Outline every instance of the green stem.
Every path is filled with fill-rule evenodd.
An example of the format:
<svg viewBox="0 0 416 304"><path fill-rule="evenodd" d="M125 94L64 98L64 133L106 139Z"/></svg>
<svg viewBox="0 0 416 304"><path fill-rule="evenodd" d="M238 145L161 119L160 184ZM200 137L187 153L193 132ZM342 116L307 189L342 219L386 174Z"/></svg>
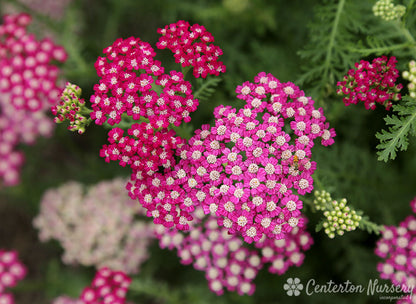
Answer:
<svg viewBox="0 0 416 304"><path fill-rule="evenodd" d="M362 217L359 223L359 228L362 229L370 230L375 233L378 234L383 230L384 230L384 226L382 225L377 224L368 220L366 217Z"/></svg>
<svg viewBox="0 0 416 304"><path fill-rule="evenodd" d="M409 48L413 49L414 53L414 57L416 57L416 41L412 34L410 32L406 27L404 23L402 22L395 22L394 24L398 31L402 32L401 33L405 38L408 43L409 44L410 44Z"/></svg>
<svg viewBox="0 0 416 304"><path fill-rule="evenodd" d="M191 68L191 66L189 66L185 67L181 66L182 73L183 75L183 79L185 79L187 74Z"/></svg>
<svg viewBox="0 0 416 304"><path fill-rule="evenodd" d="M337 36L339 23L340 23L340 18L345 4L345 0L340 0L338 4L337 10L333 26L331 32L329 41L328 46L326 52L326 56L324 64L324 70L322 80L321 82L326 83L328 82L329 75L328 75L330 68L333 49L335 45L335 40Z"/></svg>
<svg viewBox="0 0 416 304"><path fill-rule="evenodd" d="M403 25L405 25L407 18L409 14L412 11L413 7L414 3L415 5L415 0L411 0L408 5L406 9L405 15L404 15L402 19L403 21Z"/></svg>
<svg viewBox="0 0 416 304"><path fill-rule="evenodd" d="M364 49L349 47L349 51L358 53L362 53L366 54L371 53L387 53L394 50L413 47L415 46L409 43L403 43L401 44L397 44L390 46L380 47L376 48Z"/></svg>
<svg viewBox="0 0 416 304"><path fill-rule="evenodd" d="M104 31L104 39L109 42L114 40L117 34L118 27L122 11L124 10L124 7L125 1L116 0L112 0L111 3L111 13L107 22Z"/></svg>

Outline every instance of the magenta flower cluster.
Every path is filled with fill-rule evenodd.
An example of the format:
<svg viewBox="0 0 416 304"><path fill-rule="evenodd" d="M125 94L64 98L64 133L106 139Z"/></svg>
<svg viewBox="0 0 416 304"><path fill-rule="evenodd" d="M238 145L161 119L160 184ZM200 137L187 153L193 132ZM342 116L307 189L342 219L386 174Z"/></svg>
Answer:
<svg viewBox="0 0 416 304"><path fill-rule="evenodd" d="M105 57L99 57L95 65L100 81L94 87L95 94L91 96L93 111L90 116L99 126L105 122L111 125L120 123L123 114L130 117L134 120L145 119L154 129L166 128L170 125L179 126L182 121L189 122L191 113L197 109L198 102L193 96L190 82L184 80L183 74L175 71L165 74L160 62L154 58L156 54L150 44L137 38L130 37L124 40L119 38L110 46L104 49Z"/></svg>
<svg viewBox="0 0 416 304"><path fill-rule="evenodd" d="M158 171L159 167L169 168L176 163L174 156L174 150L184 144L185 140L177 136L173 130L163 129L155 131L149 123L143 122L141 123L135 123L128 129L126 135L123 129L116 127L111 130L108 134L109 145L104 145L100 152L100 156L104 158L106 162L113 161L118 161L121 166L130 166L133 172L132 175L143 174L151 176Z"/></svg>
<svg viewBox="0 0 416 304"><path fill-rule="evenodd" d="M205 272L210 290L218 295L223 294L224 290L235 291L239 294L253 294L255 290L254 278L265 263L270 263L269 271L281 275L292 265L298 266L302 264L304 257L303 251L308 250L313 241L308 232L301 228L294 229L282 240L272 240L264 237L256 243L257 250L244 247L244 242L240 237L229 234L226 228L218 226L218 216L210 215L206 218L201 208L196 208L193 214L195 218L192 228L189 232L184 232L173 229L168 229L161 225L157 225L156 232L161 248L176 249L182 264L192 264L195 269Z"/></svg>
<svg viewBox="0 0 416 304"><path fill-rule="evenodd" d="M385 226L385 230L382 231L382 237L377 243L375 251L376 255L384 259L383 262L378 263L377 268L382 279L390 280L394 285L403 287L402 290L407 290L416 286L416 218L414 215L410 215L397 226ZM416 198L414 198L410 204L414 213L416 213ZM413 302L405 302L409 299L403 299L401 303L415 303Z"/></svg>
<svg viewBox="0 0 416 304"><path fill-rule="evenodd" d="M204 28L206 27L196 24L191 26L188 22L180 20L176 23L171 24L166 26L162 29L158 29L158 33L162 35L157 44L156 44L159 49L163 49L167 48L174 53L175 61L184 67L193 66L193 74L196 78L200 77L205 78L209 75L218 75L226 71L226 67L222 62L218 61L218 57L223 54L221 48L210 43L214 42L214 36Z"/></svg>
<svg viewBox="0 0 416 304"><path fill-rule="evenodd" d="M0 248L0 304L14 304L14 298L12 294L6 291L7 288L11 288L16 286L18 282L23 279L26 275L27 270L23 264L19 261L18 257L17 252L13 251L6 251Z"/></svg>
<svg viewBox="0 0 416 304"><path fill-rule="evenodd" d="M121 304L125 303L126 295L131 282L131 278L124 273L120 271L113 271L108 268L101 268L96 274L90 286L86 287L82 292L80 298L85 304L108 303Z"/></svg>
<svg viewBox="0 0 416 304"><path fill-rule="evenodd" d="M19 181L19 171L24 159L23 153L15 150L19 143L33 144L37 136L49 136L53 128L53 121L46 116L46 112L57 100L61 89L57 85L59 70L54 62L64 62L67 56L63 48L54 44L50 39L37 40L34 35L28 33L26 29L32 18L26 14L17 15L6 15L3 23L0 27L0 161L0 180L6 185L16 185Z"/></svg>
<svg viewBox="0 0 416 304"><path fill-rule="evenodd" d="M374 110L377 103L382 104L388 111L391 107L393 101L397 101L401 99L400 91L402 88L402 84L395 84L396 81L399 75L399 71L395 67L397 61L394 56L388 58L384 56L373 59L372 63L362 60L358 63L355 63L355 69L350 69L344 79L337 83L338 88L337 93L340 95L346 95L343 99L345 105L356 104L360 102L363 102L366 109Z"/></svg>
<svg viewBox="0 0 416 304"><path fill-rule="evenodd" d="M246 82L237 88L238 98L246 101L244 108L239 110L230 107L218 106L214 113L216 120L214 128L204 124L186 144L178 148L176 154L182 158L172 169L149 176L145 174L132 175L132 181L128 186L132 198L137 199L149 210L148 214L155 218L155 223L161 223L168 227L175 225L180 230L189 229L188 222L193 219L190 214L196 206L201 205L205 213L215 213L219 218L219 224L224 227L232 234L242 235L247 243L260 240L263 235L273 239L281 239L294 228L303 224L301 216L302 203L298 197L313 190L313 180L311 176L316 168L316 163L311 160L314 139L321 138L322 145L332 145L335 132L329 126L321 109L315 109L313 105L314 101L291 83L282 83L272 75L261 72L255 79L255 83ZM287 133L285 126L290 127L291 132Z"/></svg>
<svg viewBox="0 0 416 304"><path fill-rule="evenodd" d="M109 144L104 145L99 154L107 161L118 161L121 166L129 166L132 170L132 179L155 178L160 170L171 171L172 167L176 165L175 150L183 146L185 140L177 136L171 128L190 121L190 114L195 111L198 106L198 101L192 94L192 88L190 82L184 80L184 75L180 72L172 71L166 73L160 62L154 58L156 54L150 44L137 38L130 37L124 40L119 38L110 46L103 50L106 57L99 57L95 65L100 81L94 87L95 94L91 96L92 110L90 117L96 124L101 125L105 123L113 126L108 135ZM217 66L216 58L222 53L220 49L210 44L212 35L199 25L195 25L189 38L194 37L190 42L195 49L193 57L202 52L201 59L196 59L192 64L198 63L199 68L204 67L212 74L218 75L220 70L226 70ZM186 230L187 221L192 219L188 211L174 207L169 210L162 211L155 222L164 223L171 226L175 224ZM158 213L156 209L157 202L144 198L141 202L149 211L148 216ZM170 203L170 199L177 202L178 198L175 192L169 191L167 185L166 192L170 198L164 196L161 200L166 200L165 207L179 203ZM132 198L138 198L137 190L130 184L129 188ZM178 48L182 50L191 46L180 42ZM195 39L202 39L202 43L197 43ZM210 71L214 64L216 72ZM167 181L165 176L159 181ZM177 26L173 24L168 27L172 28Z"/></svg>
<svg viewBox="0 0 416 304"><path fill-rule="evenodd" d="M51 304L103 304L107 303L116 304L126 304L126 295L131 282L131 278L121 271L114 271L108 268L100 268L97 272L90 286L85 287L78 299L71 298L67 296L61 296L55 299Z"/></svg>

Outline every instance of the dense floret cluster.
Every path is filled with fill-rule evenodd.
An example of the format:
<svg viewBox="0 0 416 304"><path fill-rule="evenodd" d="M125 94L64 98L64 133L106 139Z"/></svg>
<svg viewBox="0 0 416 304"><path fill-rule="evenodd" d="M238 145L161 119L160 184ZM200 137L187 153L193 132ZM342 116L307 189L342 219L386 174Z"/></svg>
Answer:
<svg viewBox="0 0 416 304"><path fill-rule="evenodd" d="M377 269L380 273L380 277L391 281L395 286L402 286L403 291L413 289L416 284L416 258L415 254L416 250L416 218L414 215L410 215L397 226L385 226L385 230L382 232L382 236L377 243L375 254L384 259L384 261L377 264ZM397 303L412 303L416 300L415 296L411 296L411 299L407 298L402 299ZM413 212L416 213L416 197L410 203Z"/></svg>
<svg viewBox="0 0 416 304"><path fill-rule="evenodd" d="M56 189L50 189L42 197L39 214L34 221L34 225L39 231L39 238L43 241L54 239L60 242L64 250L63 261L68 264L81 264L87 266L93 266L97 268L106 267L116 270L121 270L130 274L138 272L142 263L148 256L148 246L154 237L153 224L137 217L145 212L137 203L129 198L124 188L126 183L125 179L118 178L111 181L105 181L90 187L86 192L81 184L74 182L69 182Z"/></svg>
<svg viewBox="0 0 416 304"><path fill-rule="evenodd" d="M13 304L15 303L13 294L7 291L6 289L15 287L19 281L23 279L26 275L27 270L23 264L19 261L18 256L16 251L6 251L0 248L0 304Z"/></svg>
<svg viewBox="0 0 416 304"><path fill-rule="evenodd" d="M33 34L28 33L26 29L32 18L26 14L17 15L5 15L3 23L0 27L0 182L6 186L18 184L19 180L19 172L24 160L24 155L15 149L19 143L33 144L38 136L50 136L53 129L53 121L47 117L46 112L57 100L61 89L57 84L59 70L54 62L64 62L67 56L63 48L54 44L50 39L37 40Z"/></svg>
<svg viewBox="0 0 416 304"><path fill-rule="evenodd" d="M359 63L355 63L355 69L350 69L344 79L337 83L338 88L337 93L341 95L347 95L343 99L345 105L356 104L360 102L363 102L366 109L374 110L377 103L382 104L388 111L391 107L393 101L397 101L401 99L400 91L402 88L402 84L397 84L395 83L399 75L399 73L395 66L397 61L394 56L388 58L384 56L376 58L370 63L362 59Z"/></svg>
<svg viewBox="0 0 416 304"><path fill-rule="evenodd" d="M217 76L226 71L226 67L222 62L218 61L218 57L223 54L221 48L211 43L215 41L213 35L204 28L206 27L196 24L190 26L189 22L181 21L166 26L162 29L158 29L158 33L162 35L157 44L156 44L159 49L163 49L167 48L174 53L175 61L184 67L193 66L193 74L196 78L200 77L205 78L209 75L213 75Z"/></svg>

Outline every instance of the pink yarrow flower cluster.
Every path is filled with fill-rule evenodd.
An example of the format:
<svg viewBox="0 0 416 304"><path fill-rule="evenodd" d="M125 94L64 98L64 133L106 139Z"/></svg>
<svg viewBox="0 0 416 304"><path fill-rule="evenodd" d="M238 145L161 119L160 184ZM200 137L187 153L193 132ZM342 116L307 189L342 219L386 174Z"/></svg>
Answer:
<svg viewBox="0 0 416 304"><path fill-rule="evenodd" d="M127 39L118 39L110 46L104 49L105 57L99 57L95 65L100 81L94 87L94 93L91 97L93 111L90 116L97 124L101 125L105 122L111 125L120 123L123 115L135 120L146 119L154 129L166 128L170 125L179 126L182 121L189 122L191 113L197 109L198 101L193 98L191 84L183 79L183 74L175 71L165 74L160 62L154 59L156 54L150 44L137 38L131 37Z"/></svg>
<svg viewBox="0 0 416 304"><path fill-rule="evenodd" d="M158 33L162 35L157 44L156 44L159 49L163 49L167 48L174 53L175 61L184 67L193 66L193 74L196 78L200 77L205 78L209 75L218 75L226 71L226 67L222 62L218 61L218 57L223 54L221 48L210 43L214 42L214 36L204 28L206 27L197 24L191 25L187 22L180 20L178 22L168 25L163 28L158 29Z"/></svg>
<svg viewBox="0 0 416 304"><path fill-rule="evenodd" d="M12 294L6 291L7 288L11 288L16 286L18 282L23 279L26 275L27 270L23 264L19 261L18 257L17 252L13 251L6 251L0 248L0 304L14 304L14 298Z"/></svg>
<svg viewBox="0 0 416 304"><path fill-rule="evenodd" d="M132 176L153 176L161 168L168 168L175 164L174 151L184 143L183 139L177 136L175 132L167 127L178 126L183 122L190 122L190 113L196 110L199 101L193 97L191 84L183 79L183 74L175 71L165 74L160 62L154 59L156 54L150 44L142 41L138 38L129 38L125 40L119 39L103 51L107 57L100 57L96 63L97 74L102 78L94 88L95 93L91 98L93 111L90 117L99 125L106 123L115 126L109 133L109 144L102 147L100 154L107 161L118 161L121 166L129 166L132 170ZM123 124L127 120L127 127L114 125L121 123ZM174 221L182 215L175 216Z"/></svg>
<svg viewBox="0 0 416 304"><path fill-rule="evenodd" d="M374 110L377 103L382 104L388 111L391 107L393 101L397 101L401 99L400 91L402 88L402 84L395 84L396 81L399 75L399 71L395 67L397 61L394 56L388 58L384 56L373 59L372 63L362 60L358 63L355 64L355 69L350 69L344 79L337 83L338 88L337 93L340 95L346 95L343 99L344 105L356 104L359 102L363 102L366 109Z"/></svg>
<svg viewBox="0 0 416 304"><path fill-rule="evenodd" d="M108 268L101 268L96 274L92 282L91 286L85 288L82 292L80 298L85 304L106 303L122 304L125 303L127 291L131 283L131 278L124 273L120 271L114 271Z"/></svg>
<svg viewBox="0 0 416 304"><path fill-rule="evenodd" d="M195 111L198 105L198 100L193 97L191 85L180 72L172 71L166 74L160 62L154 59L156 54L150 44L132 37L127 39L118 39L110 46L104 50L105 57L99 57L95 65L100 81L94 87L94 94L91 98L92 107L91 118L96 124L101 125L105 123L114 126L108 135L109 144L103 146L99 154L107 161L118 161L121 166L132 167L132 181L140 180L139 190L130 184L128 188L132 198L137 199L148 209L148 215L154 217L156 223L163 223L168 226L176 225L179 229L187 229L187 222L192 218L187 210L180 209L177 205L182 202L174 190L175 184L163 185L165 192L160 200L149 199L146 195L140 196L137 191L142 192L145 178L158 179L157 175L162 171L171 171L171 167L176 166L175 151L185 144L185 140L178 136L170 127L178 126L183 122L189 122L191 113ZM222 51L217 47L208 44L212 39L205 39L212 36L202 26L194 25L191 37L205 41L199 46L195 46L195 52L204 52L200 60L195 60L201 67L206 65L210 73L218 74L224 68L219 68L216 59ZM166 181L168 177L164 176L159 180ZM210 70L213 64L216 71ZM161 207L162 201L165 208Z"/></svg>
<svg viewBox="0 0 416 304"><path fill-rule="evenodd" d="M300 266L304 258L303 251L307 250L313 242L309 234L302 228L293 229L286 238L278 241L264 237L255 245L259 250L246 248L243 241L240 237L229 234L226 228L218 226L218 217L214 215L205 216L201 208L196 208L193 213L195 219L192 223L192 229L188 232L184 232L173 229L168 229L161 225L157 225L156 231L161 248L176 249L182 264L192 264L195 269L204 271L210 290L218 295L223 294L224 290L235 291L241 295L254 293L255 289L254 280L259 270L267 263L271 263L269 271L281 275L292 265Z"/></svg>
<svg viewBox="0 0 416 304"><path fill-rule="evenodd" d="M53 62L64 62L67 56L63 48L54 44L50 39L37 40L32 34L27 33L26 28L31 23L31 17L25 13L16 15L6 15L3 19L4 23L0 27L0 148L0 179L6 185L16 185L19 181L19 170L23 163L24 155L15 148L20 143L33 144L37 136L49 136L53 128L53 122L46 116L46 112L56 101L61 90L57 83L59 68Z"/></svg>
<svg viewBox="0 0 416 304"><path fill-rule="evenodd" d="M216 122L214 128L204 124L186 144L176 149L176 153L181 159L172 169L149 176L142 174L133 176L128 187L131 197L140 200L148 210L148 214L154 217L156 223L161 223L168 227L175 225L179 229L184 230L189 229L189 223L192 219L191 212L198 206L202 206L205 213L212 213L218 215L220 226L224 226L231 234L242 235L245 241L250 243L261 239L263 235L273 239L281 239L295 227L302 226L303 222L301 215L302 203L298 196L313 191L313 180L311 176L316 168L316 163L311 160L311 149L316 138L320 138L323 145L332 145L335 133L325 121L322 109L315 109L311 98L306 96L293 83L282 83L271 74L261 73L255 79L255 83L247 82L237 88L238 97L246 101L245 107L239 110L229 107L220 106L215 109ZM284 128L285 124L290 126L293 134L286 133Z"/></svg>
<svg viewBox="0 0 416 304"><path fill-rule="evenodd" d="M390 280L394 285L402 287L402 291L407 292L416 285L416 218L414 215L410 215L397 226L385 226L385 230L382 231L382 237L377 243L375 251L376 255L384 259L383 262L378 263L377 268L382 279ZM411 298L406 297L398 301L398 303L415 303L416 297L412 296ZM416 213L416 197L410 203L413 212Z"/></svg>
<svg viewBox="0 0 416 304"><path fill-rule="evenodd" d="M148 257L148 247L154 238L154 230L153 223L147 222L144 216L144 209L136 202L130 199L124 188L127 180L120 178L109 181L104 181L89 187L86 192L83 185L75 182L69 182L56 189L49 189L42 197L39 214L34 220L34 225L39 231L39 237L41 241L56 240L62 245L64 252L62 259L65 264L79 264L87 266L93 266L97 268L106 267L116 270L120 270L130 274L138 273L141 265Z"/></svg>
<svg viewBox="0 0 416 304"><path fill-rule="evenodd" d="M98 270L90 286L85 287L78 299L74 299L67 296L61 296L55 299L51 304L103 304L107 303L116 304L126 304L126 295L131 282L131 278L121 271L114 271L105 267Z"/></svg>

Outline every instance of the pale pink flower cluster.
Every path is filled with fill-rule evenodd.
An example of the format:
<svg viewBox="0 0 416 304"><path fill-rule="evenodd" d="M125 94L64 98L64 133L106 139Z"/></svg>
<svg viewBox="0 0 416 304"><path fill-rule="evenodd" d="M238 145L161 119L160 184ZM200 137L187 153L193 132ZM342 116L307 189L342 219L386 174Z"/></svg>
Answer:
<svg viewBox="0 0 416 304"><path fill-rule="evenodd" d="M24 160L23 154L15 149L19 143L33 144L38 136L50 136L54 126L52 119L48 118L46 114L52 104L56 103L61 89L57 85L59 70L54 62L65 62L66 54L63 48L54 44L50 39L37 40L34 36L26 31L26 27L31 23L31 17L25 13L16 15L6 15L3 19L4 23L0 27L0 182L7 186L14 185L19 182L19 172Z"/></svg>
<svg viewBox="0 0 416 304"><path fill-rule="evenodd" d="M197 207L194 212L195 219L189 232L185 232L174 229L169 229L161 225L157 225L156 232L161 248L176 249L182 264L192 264L195 269L204 271L210 290L218 295L223 294L224 290L235 291L239 294L253 294L255 290L254 280L259 270L263 268L266 263L270 263L269 271L280 275L286 272L288 268L293 265L299 266L303 263L304 253L311 245L313 241L309 233L302 228L297 227L288 234L285 239L273 240L264 237L255 244L258 250L245 247L243 240L239 237L228 233L227 229L218 225L218 217L214 215L204 215L203 210Z"/></svg>
<svg viewBox="0 0 416 304"><path fill-rule="evenodd" d="M395 285L401 287L402 291L407 292L416 286L416 219L415 215L409 215L397 226L385 226L385 228L382 232L382 237L378 240L375 251L376 255L384 259L383 262L378 262L377 269L382 279L390 280ZM416 296L410 295L399 300L397 303L416 303ZM409 203L414 213L416 213L416 197Z"/></svg>
<svg viewBox="0 0 416 304"><path fill-rule="evenodd" d="M69 182L56 189L48 190L41 199L40 213L34 220L34 226L39 229L39 237L42 242L52 239L59 241L64 249L63 261L68 264L94 265L97 269L105 266L117 270L121 270L127 273L137 273L142 262L147 259L148 255L147 247L153 238L153 224L139 219L138 215L143 214L143 209L134 201L129 198L124 188L126 179L118 178L111 181L104 181L85 190L82 184L75 182Z"/></svg>

